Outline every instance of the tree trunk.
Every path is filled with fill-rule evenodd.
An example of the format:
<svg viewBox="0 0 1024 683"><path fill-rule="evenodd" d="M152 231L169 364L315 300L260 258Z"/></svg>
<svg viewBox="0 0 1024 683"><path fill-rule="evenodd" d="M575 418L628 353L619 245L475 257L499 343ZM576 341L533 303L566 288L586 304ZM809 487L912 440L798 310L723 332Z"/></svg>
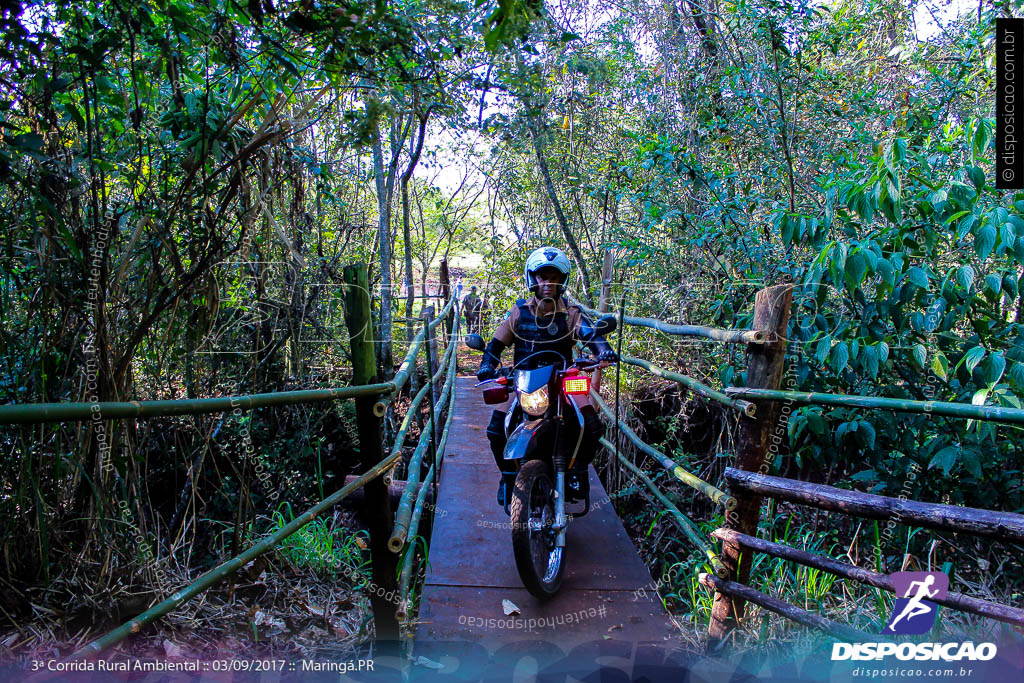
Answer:
<svg viewBox="0 0 1024 683"><path fill-rule="evenodd" d="M381 269L380 330L377 341L380 352L378 357L383 381L389 379L394 375L394 366L392 348L392 282L391 278L392 248L390 224L392 198L395 184L395 174L398 164L401 148L408 131L408 126L404 126L400 138L396 129L396 124L392 123L391 145L392 157L387 169L385 171L379 123L375 120L372 125L372 149L378 209L378 247Z"/></svg>
<svg viewBox="0 0 1024 683"><path fill-rule="evenodd" d="M402 221L403 235L405 246L405 283L407 292L406 299L405 314L407 322L412 320L413 314L414 295L413 260L411 240L411 210L408 186L413 172L418 162L423 146L425 135L425 130L430 110L419 116L419 126L416 136L410 140L410 158L409 163L401 178L401 195L403 214ZM408 341L411 342L414 336L414 326L409 322L406 328Z"/></svg>
<svg viewBox="0 0 1024 683"><path fill-rule="evenodd" d="M604 253L601 276L601 282L598 308L598 312L602 314L607 313L609 309L609 302L614 269L614 256L611 250L607 249ZM603 374L600 368L593 373L592 385L595 392L599 391ZM619 330L620 335L625 331Z"/></svg>
<svg viewBox="0 0 1024 683"><path fill-rule="evenodd" d="M583 280L584 288L583 298L589 306L593 306L593 300L590 280L584 259L577 243L569 228L552 180L544 153L540 125L533 112L527 112L528 124L538 163L549 198L552 204L555 215L569 249L578 267Z"/></svg>
<svg viewBox="0 0 1024 683"><path fill-rule="evenodd" d="M393 364L390 337L392 324L391 309L391 254L389 232L390 197L387 193L379 126L374 122L372 133L372 150L378 213L378 235L377 244L379 255L381 284L379 330L375 344L378 351L377 356L382 366L382 379L390 379Z"/></svg>

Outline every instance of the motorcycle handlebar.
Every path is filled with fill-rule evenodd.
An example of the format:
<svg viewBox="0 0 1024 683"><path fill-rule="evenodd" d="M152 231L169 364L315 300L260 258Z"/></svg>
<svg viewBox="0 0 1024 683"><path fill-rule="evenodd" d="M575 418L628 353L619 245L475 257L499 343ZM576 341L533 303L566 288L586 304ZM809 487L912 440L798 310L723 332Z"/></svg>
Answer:
<svg viewBox="0 0 1024 683"><path fill-rule="evenodd" d="M572 366L585 371L589 371L612 365L613 363L606 361L601 361L593 357L579 357L573 360ZM510 366L506 366L497 369L495 378L488 379L474 384L475 388L490 383L495 383L498 378L507 378L511 377L514 368Z"/></svg>
<svg viewBox="0 0 1024 683"><path fill-rule="evenodd" d="M607 361L601 361L593 357L579 357L574 360L573 365L582 370L587 370L587 371L609 366L614 363Z"/></svg>
<svg viewBox="0 0 1024 683"><path fill-rule="evenodd" d="M496 377L484 380L475 384L474 383L474 387L478 387L485 384L495 382L500 378L507 378L511 376L512 368L510 367L501 367L496 370Z"/></svg>

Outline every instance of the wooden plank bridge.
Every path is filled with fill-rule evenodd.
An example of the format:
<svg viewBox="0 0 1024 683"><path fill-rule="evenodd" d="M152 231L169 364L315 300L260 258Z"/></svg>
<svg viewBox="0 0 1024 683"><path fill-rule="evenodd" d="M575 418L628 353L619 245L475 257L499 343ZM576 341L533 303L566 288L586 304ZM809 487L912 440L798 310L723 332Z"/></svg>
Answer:
<svg viewBox="0 0 1024 683"><path fill-rule="evenodd" d="M443 459L428 563L414 643L414 661L419 654L431 660L432 643L448 652L456 641L476 645L480 655L500 650L518 656L526 649L550 653L552 643L565 652L583 648L612 648L618 652L642 642L641 651L659 658L677 648L679 629L665 611L649 573L628 536L594 470L590 467L591 509L585 516L572 520L567 532L566 573L559 594L544 603L525 591L513 558L509 518L495 500L498 475L485 432L492 408L484 404L471 376L457 379L453 431ZM510 600L521 613L505 615L503 600Z"/></svg>

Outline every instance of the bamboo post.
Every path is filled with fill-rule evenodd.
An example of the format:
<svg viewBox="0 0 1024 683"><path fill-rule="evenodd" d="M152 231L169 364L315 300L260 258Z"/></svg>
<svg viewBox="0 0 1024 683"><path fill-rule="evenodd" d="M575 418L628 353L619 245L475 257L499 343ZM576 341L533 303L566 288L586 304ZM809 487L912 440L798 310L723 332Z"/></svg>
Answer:
<svg viewBox="0 0 1024 683"><path fill-rule="evenodd" d="M749 343L747 347L748 363L746 386L758 388L779 389L785 368L786 333L792 298L792 285L782 283L757 292L752 329L765 335L765 344ZM768 441L775 428L779 413L778 403L767 402L757 412L754 418L740 421L738 427L736 469L748 471L760 471L767 466ZM709 628L709 644L712 648L725 637L743 615L744 599L740 593L717 591L715 595ZM726 515L726 527L748 535L756 535L762 497L745 492L732 492L737 501L737 508ZM751 554L742 552L739 544L729 541L723 543L721 559L737 583L744 584L749 580Z"/></svg>
<svg viewBox="0 0 1024 683"><path fill-rule="evenodd" d="M424 328L426 332L426 351L428 371L427 375L432 378L438 363L436 339L431 323L434 317L434 306L430 305L424 310L423 317ZM435 383L431 381L431 400L429 404L429 415L431 427L430 439L431 465L437 472L437 429L438 423L434 405L440 400L440 391Z"/></svg>
<svg viewBox="0 0 1024 683"><path fill-rule="evenodd" d="M599 297L598 312L601 314L607 313L609 308L609 300L614 268L614 255L611 249L606 249L604 253L601 277L601 283ZM602 369L598 368L593 374L592 379L592 387L595 391L599 391L603 374ZM623 331L619 330L620 335Z"/></svg>
<svg viewBox="0 0 1024 683"><path fill-rule="evenodd" d="M388 551L387 544L393 522L393 515L388 496L388 487L382 477L366 482L362 510L363 523L369 531L372 568L372 579L378 590L371 592L370 598L375 620L376 639L397 641L399 634L392 605L384 597L390 590L392 595L397 588L396 575L397 564L394 555ZM344 267L343 275L346 286L345 318L350 335L354 385L375 383L377 367L374 349L367 270L363 263ZM375 398L356 398L356 410L360 451L361 469L368 470L383 459L380 419L374 413Z"/></svg>

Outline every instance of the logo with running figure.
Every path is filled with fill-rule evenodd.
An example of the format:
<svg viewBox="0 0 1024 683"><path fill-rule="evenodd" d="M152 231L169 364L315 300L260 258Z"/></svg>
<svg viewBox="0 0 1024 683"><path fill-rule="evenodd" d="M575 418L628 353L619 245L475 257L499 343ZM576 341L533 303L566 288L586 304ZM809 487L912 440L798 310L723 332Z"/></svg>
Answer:
<svg viewBox="0 0 1024 683"><path fill-rule="evenodd" d="M948 592L949 578L944 572L898 572L891 575L897 596L891 618L882 633L909 635L917 635L926 633L933 627L936 615L936 603L932 600L945 598Z"/></svg>

